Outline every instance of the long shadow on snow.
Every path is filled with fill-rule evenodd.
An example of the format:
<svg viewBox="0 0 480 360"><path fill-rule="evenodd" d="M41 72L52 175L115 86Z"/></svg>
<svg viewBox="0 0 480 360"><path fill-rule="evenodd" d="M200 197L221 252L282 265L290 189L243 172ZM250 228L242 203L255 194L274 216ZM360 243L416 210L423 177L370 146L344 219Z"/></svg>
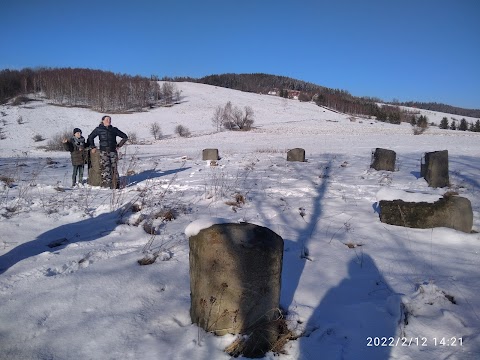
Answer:
<svg viewBox="0 0 480 360"><path fill-rule="evenodd" d="M135 185L143 181L174 174L190 169L192 167L185 167L176 169L171 170L163 171L153 169L144 171L138 174L133 175L127 177L127 187L130 187Z"/></svg>
<svg viewBox="0 0 480 360"><path fill-rule="evenodd" d="M68 244L87 241L92 241L107 235L113 231L118 224L118 211L114 212L102 214L94 218L90 218L73 223L65 224L47 231L41 234L34 239L24 243L12 249L8 252L0 257L0 274L4 273L11 267L21 261L45 252L55 252L63 248L63 246ZM50 243L60 241L61 245L53 247L48 246Z"/></svg>
<svg viewBox="0 0 480 360"><path fill-rule="evenodd" d="M324 168L325 170L323 174L321 184L317 187L316 195L312 199L312 213L306 226L297 230L296 240L285 240L285 249L282 273L282 283L280 304L286 311L292 305L293 299L306 263L309 253L308 246L312 236L319 222L323 212L321 203L326 193L328 187L331 170L334 162L330 159ZM287 214L282 215L285 224L291 223L291 219L286 219Z"/></svg>
<svg viewBox="0 0 480 360"><path fill-rule="evenodd" d="M389 358L392 345L396 342L396 331L400 318L400 304L389 303L389 297L394 293L370 256L364 253L361 258L352 257L348 264L348 277L343 280L335 287L329 290L311 316L306 326L304 336L299 339L300 347L300 354L299 359L317 359L320 353L324 359L353 359L383 360Z"/></svg>
<svg viewBox="0 0 480 360"><path fill-rule="evenodd" d="M47 251L52 252L57 251L67 244L78 242L95 240L112 232L117 225L118 217L118 211L116 212L102 214L94 218L90 218L74 223L66 224L50 230L40 235L35 239L24 243L14 248L4 255L0 256L0 274L2 274L15 264L30 257L35 256ZM144 180L174 174L189 168L180 168L163 172L159 172L152 170L142 172L134 177L134 182L129 181L129 186ZM61 242L61 245L53 247L47 246L53 242Z"/></svg>

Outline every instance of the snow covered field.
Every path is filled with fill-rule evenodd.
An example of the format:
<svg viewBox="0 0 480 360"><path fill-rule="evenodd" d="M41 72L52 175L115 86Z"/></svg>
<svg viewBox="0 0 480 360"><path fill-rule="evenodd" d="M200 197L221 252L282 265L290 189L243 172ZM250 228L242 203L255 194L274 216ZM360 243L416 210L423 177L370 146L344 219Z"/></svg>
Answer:
<svg viewBox="0 0 480 360"><path fill-rule="evenodd" d="M71 169L69 152L46 152L38 148L56 134L80 127L85 137L99 124L102 114L85 109L52 106L39 99L20 106L0 105L0 125L6 138L0 141L0 250L0 359L230 359L223 349L234 341L234 335L216 337L191 324L189 313L190 300L187 226L195 220L216 216L233 222L246 221L271 228L285 240L281 301L290 328L302 336L286 345L284 355L267 354L266 359L478 359L480 352L480 208L480 134L431 128L425 134L414 136L409 124L393 125L335 113L309 103L191 83L177 83L183 97L179 105L133 114L112 114L112 124L150 144L123 147L119 169L127 185L123 190L112 190L88 186L70 189ZM376 204L379 191L383 194L404 194L419 199L453 190L472 201L475 233L467 234L446 228L413 229L381 224ZM255 129L249 132L216 132L211 121L215 108L229 101L238 107L251 106L255 115ZM420 162L423 152L449 150L451 189L431 189L420 175ZM398 172L370 170L371 153L377 146L397 151ZM200 159L204 148L218 148L222 159L213 168ZM286 162L287 148L305 148L307 163ZM186 126L193 135L189 138L180 138L173 132L176 125ZM164 136L154 141L148 127L158 121ZM442 117L450 114L426 112L429 122L439 123ZM147 256L156 257L154 264L141 266L137 261ZM234 204L235 194L244 195L245 203ZM40 134L47 140L37 143L31 138ZM308 259L299 256L307 249Z"/></svg>

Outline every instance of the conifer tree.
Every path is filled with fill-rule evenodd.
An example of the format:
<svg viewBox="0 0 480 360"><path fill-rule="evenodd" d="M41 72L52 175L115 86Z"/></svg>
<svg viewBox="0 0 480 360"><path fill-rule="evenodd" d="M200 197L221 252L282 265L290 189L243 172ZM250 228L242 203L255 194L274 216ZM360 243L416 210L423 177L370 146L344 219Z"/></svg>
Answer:
<svg viewBox="0 0 480 360"><path fill-rule="evenodd" d="M464 118L462 118L459 125L458 130L465 131L468 129L468 125L466 119Z"/></svg>
<svg viewBox="0 0 480 360"><path fill-rule="evenodd" d="M418 118L417 122L417 126L424 129L428 127L428 118L426 116L422 115Z"/></svg>
<svg viewBox="0 0 480 360"><path fill-rule="evenodd" d="M476 132L480 132L480 120L477 120L474 126L474 130L472 131Z"/></svg>
<svg viewBox="0 0 480 360"><path fill-rule="evenodd" d="M449 127L449 122L447 117L443 117L440 123L439 128L442 129L448 129Z"/></svg>

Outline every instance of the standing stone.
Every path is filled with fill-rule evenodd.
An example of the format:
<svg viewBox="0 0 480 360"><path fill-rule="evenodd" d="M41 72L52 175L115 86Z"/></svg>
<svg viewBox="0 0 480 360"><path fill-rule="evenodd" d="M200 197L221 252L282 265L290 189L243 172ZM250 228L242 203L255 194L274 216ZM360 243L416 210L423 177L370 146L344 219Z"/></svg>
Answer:
<svg viewBox="0 0 480 360"><path fill-rule="evenodd" d="M215 224L189 238L190 254L190 275L191 305L190 314L192 322L206 330L221 335L229 333L250 335L242 353L246 356L264 355L278 338L278 328L273 324L278 315L280 296L283 249L283 238L267 228L247 223Z"/></svg>
<svg viewBox="0 0 480 360"><path fill-rule="evenodd" d="M100 153L98 150L93 153L89 150L88 172L88 178L87 183L92 186L102 186L101 171L100 157Z"/></svg>
<svg viewBox="0 0 480 360"><path fill-rule="evenodd" d="M294 161L305 162L305 150L301 148L296 148L289 150L287 153L287 161Z"/></svg>
<svg viewBox="0 0 480 360"><path fill-rule="evenodd" d="M395 151L381 148L376 148L372 155L372 161L371 168L372 168L378 171L382 170L389 171L395 171L396 154Z"/></svg>
<svg viewBox="0 0 480 360"><path fill-rule="evenodd" d="M430 152L424 154L424 158L421 164L421 176L424 177L430 187L436 188L439 187L445 187L450 185L449 180L448 152L447 149L442 151Z"/></svg>
<svg viewBox="0 0 480 360"><path fill-rule="evenodd" d="M202 160L209 160L218 161L219 159L219 154L218 149L204 149L202 153Z"/></svg>

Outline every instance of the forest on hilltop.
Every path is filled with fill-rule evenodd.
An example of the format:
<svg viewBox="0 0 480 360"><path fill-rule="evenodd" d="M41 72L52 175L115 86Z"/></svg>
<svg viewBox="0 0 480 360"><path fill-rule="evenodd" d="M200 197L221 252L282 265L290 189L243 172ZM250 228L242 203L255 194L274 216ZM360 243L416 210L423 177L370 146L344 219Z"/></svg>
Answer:
<svg viewBox="0 0 480 360"><path fill-rule="evenodd" d="M149 78L89 69L75 68L45 68L31 69L27 68L20 70L0 70L0 104L21 95L40 92L56 104L67 106L84 106L103 112L138 111L145 108L154 106L162 100L166 103L175 101L175 89L168 85L161 87L158 83L159 78L153 75ZM378 98L353 96L346 90L334 89L287 77L262 73L242 74L228 74L211 75L200 78L180 77L165 77L161 79L168 82L189 81L260 94L274 93L279 96L287 98L294 97L301 101L313 101L319 106L327 107L336 111L359 116L374 117L378 120L397 124L403 121L409 122L415 114L401 109L400 105L470 117L480 117L480 109L465 109L443 104L414 102L379 104L384 102Z"/></svg>

